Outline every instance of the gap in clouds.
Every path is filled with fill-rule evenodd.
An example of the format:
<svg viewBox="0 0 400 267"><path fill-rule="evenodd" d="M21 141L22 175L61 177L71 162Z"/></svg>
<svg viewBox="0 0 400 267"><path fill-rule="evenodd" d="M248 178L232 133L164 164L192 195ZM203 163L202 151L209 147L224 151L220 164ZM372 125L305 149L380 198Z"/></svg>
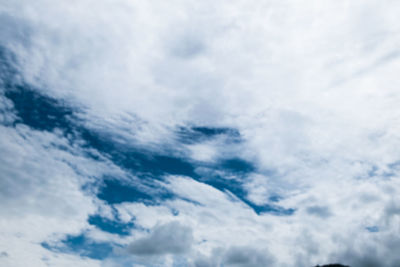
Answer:
<svg viewBox="0 0 400 267"><path fill-rule="evenodd" d="M202 142L221 136L227 137L229 143L241 143L241 137L239 131L235 129L231 128L216 128L201 126L202 127L196 126L198 127L194 126L189 128L187 127L179 127L176 133L179 142L186 144L190 144Z"/></svg>
<svg viewBox="0 0 400 267"><path fill-rule="evenodd" d="M104 259L111 255L113 250L116 246L115 244L111 244L108 242L97 242L89 239L83 233L75 236L69 235L66 238L55 244L50 244L46 242L42 242L42 246L47 249L59 253L64 253L77 254L82 257L86 257L99 260Z"/></svg>
<svg viewBox="0 0 400 267"><path fill-rule="evenodd" d="M116 234L121 236L125 236L130 235L130 230L136 227L134 223L132 222L123 222L119 220L114 220L104 217L100 215L96 214L94 215L89 216L88 221L89 224L94 226L105 232L111 233L112 234Z"/></svg>

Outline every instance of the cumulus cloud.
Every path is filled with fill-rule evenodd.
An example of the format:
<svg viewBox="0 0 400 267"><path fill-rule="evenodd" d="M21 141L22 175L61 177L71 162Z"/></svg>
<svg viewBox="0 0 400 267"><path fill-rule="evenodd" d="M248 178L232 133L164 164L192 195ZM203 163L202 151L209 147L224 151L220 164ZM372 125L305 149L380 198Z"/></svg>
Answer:
<svg viewBox="0 0 400 267"><path fill-rule="evenodd" d="M214 267L219 266L242 267L265 266L275 266L275 259L273 255L271 255L267 248L261 249L260 247L256 247L252 245L247 245L245 246L241 245L239 246L234 246L223 248L224 247L215 248L208 257L204 255L197 255L190 266L199 267Z"/></svg>
<svg viewBox="0 0 400 267"><path fill-rule="evenodd" d="M140 256L149 256L169 254L182 254L188 252L191 248L193 241L193 236L191 228L187 226L182 225L178 222L174 221L166 224L156 226L152 229L150 234L146 237L140 238L129 245L128 250L132 254Z"/></svg>
<svg viewBox="0 0 400 267"><path fill-rule="evenodd" d="M96 208L90 196L81 191L82 177L78 176L66 163L56 158L70 158L67 152L54 149L46 149L49 143L59 141L54 134L33 132L23 126L15 130L0 126L0 154L3 159L0 165L1 176L0 183L0 199L2 203L0 224L2 229L3 240L8 240L1 245L6 249L9 256L0 259L7 266L22 266L26 265L39 266L43 264L41 257L46 258L50 264L61 264L78 261L79 257L62 257L58 258L40 246L40 242L68 233L72 234L78 232L86 226L86 219L88 214L94 212ZM84 162L90 167L91 162L79 157L69 159L79 165ZM83 265L89 266L90 262L82 261Z"/></svg>

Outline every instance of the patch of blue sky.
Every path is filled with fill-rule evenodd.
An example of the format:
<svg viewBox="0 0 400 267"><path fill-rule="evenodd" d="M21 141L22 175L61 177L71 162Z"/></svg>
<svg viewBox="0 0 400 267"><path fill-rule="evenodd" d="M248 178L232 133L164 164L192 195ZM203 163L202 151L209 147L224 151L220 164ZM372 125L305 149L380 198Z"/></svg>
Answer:
<svg viewBox="0 0 400 267"><path fill-rule="evenodd" d="M86 143L86 148L94 148L103 154L107 155L109 159L117 165L138 175L146 176L146 174L150 174L155 178L160 177L165 174L170 174L192 176L196 176L193 165L189 162L182 158L167 155L159 154L156 152L150 151L135 147L119 143L113 140L112 137L105 134L101 134L87 129L81 129L81 137Z"/></svg>
<svg viewBox="0 0 400 267"><path fill-rule="evenodd" d="M97 195L98 198L105 201L109 204L117 204L125 202L153 202L154 198L153 196L144 192L140 190L136 187L131 186L121 181L117 180L105 180L99 191Z"/></svg>
<svg viewBox="0 0 400 267"><path fill-rule="evenodd" d="M15 123L22 123L36 130L47 131L52 131L56 129L60 129L64 132L72 132L72 126L70 121L70 117L73 113L73 110L55 99L39 94L27 85L18 85L13 88L6 91L5 96L11 100L19 118Z"/></svg>
<svg viewBox="0 0 400 267"><path fill-rule="evenodd" d="M40 245L49 250L61 253L77 254L83 257L86 257L94 259L103 260L111 255L115 245L105 242L96 242L88 238L83 234L78 235L69 235L59 243L55 245L52 245L48 243L44 242Z"/></svg>
<svg viewBox="0 0 400 267"><path fill-rule="evenodd" d="M101 230L112 234L116 234L122 236L126 236L130 235L130 232L135 226L133 222L126 223L118 220L112 220L108 218L103 217L97 214L98 215L93 215L89 216L88 221L89 224L94 226Z"/></svg>
<svg viewBox="0 0 400 267"><path fill-rule="evenodd" d="M296 208L284 208L280 206L271 204L257 205L245 199L242 199L243 201L259 215L266 213L272 214L278 216L288 216L292 215L296 212Z"/></svg>
<svg viewBox="0 0 400 267"><path fill-rule="evenodd" d="M210 140L215 138L221 136L225 137L227 142L237 143L241 141L241 137L239 131L233 128L221 127L215 127L195 126L190 127L179 127L176 133L179 142L185 144L191 144L198 143Z"/></svg>
<svg viewBox="0 0 400 267"><path fill-rule="evenodd" d="M273 195L271 196L267 199L271 202L278 202L283 198L281 196L277 195Z"/></svg>
<svg viewBox="0 0 400 267"><path fill-rule="evenodd" d="M118 204L128 202L138 202L143 203L147 205L161 205L165 200L180 199L189 202L195 205L201 205L201 204L193 200L175 195L168 191L164 188L160 187L157 188L143 185L144 184L130 184L122 180L116 179L105 179L99 189L97 193L97 197L105 202L110 205ZM171 213L176 215L180 212L171 210Z"/></svg>
<svg viewBox="0 0 400 267"><path fill-rule="evenodd" d="M229 171L236 174L244 174L253 172L256 170L255 166L251 163L245 160L238 158L229 158L231 159L226 159L221 161L218 165L219 168L224 170L225 171Z"/></svg>

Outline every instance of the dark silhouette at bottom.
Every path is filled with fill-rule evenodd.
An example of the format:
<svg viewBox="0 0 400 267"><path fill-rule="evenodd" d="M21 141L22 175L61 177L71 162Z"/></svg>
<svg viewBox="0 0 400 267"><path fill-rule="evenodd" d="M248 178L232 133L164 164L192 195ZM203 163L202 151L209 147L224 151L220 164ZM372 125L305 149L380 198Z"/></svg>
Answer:
<svg viewBox="0 0 400 267"><path fill-rule="evenodd" d="M329 264L327 265L318 265L314 267L350 267L350 266L339 264Z"/></svg>

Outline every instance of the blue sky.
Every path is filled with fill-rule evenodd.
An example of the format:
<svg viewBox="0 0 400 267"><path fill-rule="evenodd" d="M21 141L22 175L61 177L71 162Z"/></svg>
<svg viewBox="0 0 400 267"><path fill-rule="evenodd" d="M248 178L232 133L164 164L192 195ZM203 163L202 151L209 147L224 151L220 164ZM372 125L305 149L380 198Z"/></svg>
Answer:
<svg viewBox="0 0 400 267"><path fill-rule="evenodd" d="M246 267L265 266L302 267L339 262L354 267L395 267L399 265L400 175L399 83L397 77L400 68L399 47L400 42L399 3L392 1L201 1L143 2L132 0L104 1L57 1L0 0L0 176L0 265L4 266L175 267Z"/></svg>

